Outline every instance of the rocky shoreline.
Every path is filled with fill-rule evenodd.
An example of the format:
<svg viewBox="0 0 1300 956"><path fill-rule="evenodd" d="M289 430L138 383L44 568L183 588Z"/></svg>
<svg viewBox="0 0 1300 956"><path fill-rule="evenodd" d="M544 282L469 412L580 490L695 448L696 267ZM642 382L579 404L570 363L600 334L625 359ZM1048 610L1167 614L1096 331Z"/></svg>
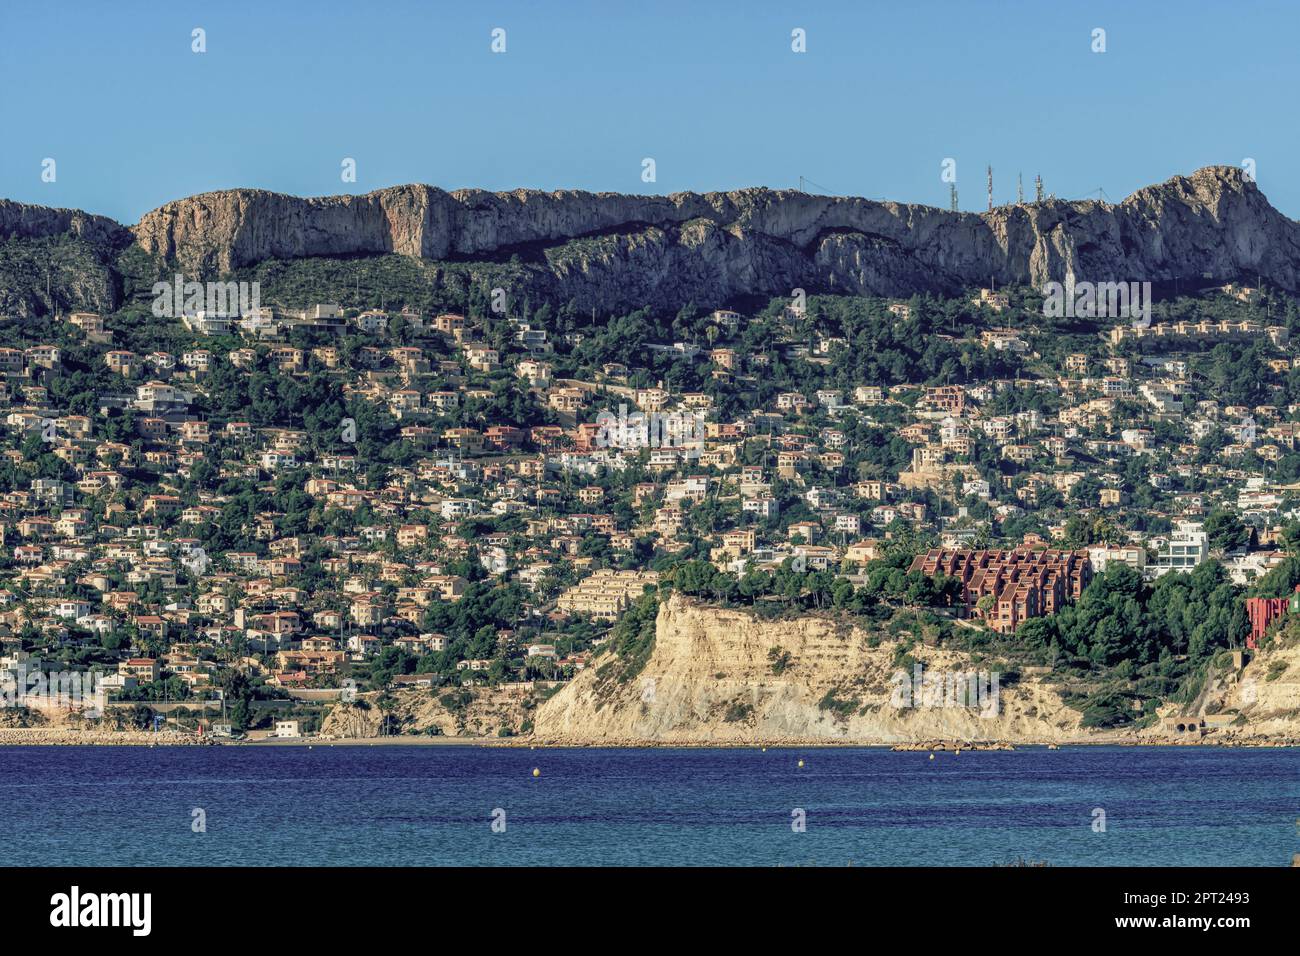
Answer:
<svg viewBox="0 0 1300 956"><path fill-rule="evenodd" d="M98 729L34 728L0 728L0 746L201 746L214 745L214 741L172 731L153 732L139 731L119 731Z"/></svg>
<svg viewBox="0 0 1300 956"><path fill-rule="evenodd" d="M1012 744L1005 742L975 742L945 741L939 740L926 742L897 744L891 747L891 751L906 752L926 751L931 752L945 752L950 751L959 753L963 750L1009 751L1017 749ZM1056 749L1058 744L1052 743L1047 745L1049 749Z"/></svg>
<svg viewBox="0 0 1300 956"><path fill-rule="evenodd" d="M265 744L294 745L425 745L430 744L539 749L562 748L602 749L749 749L886 748L895 752L1013 751L1030 746L1057 749L1064 746L1201 746L1265 748L1300 748L1300 738L1239 736L1217 738L1213 735L1194 739L1127 735L1082 737L1077 739L997 741L928 740L915 742L780 738L744 741L610 739L606 740L516 737L510 738L467 736L429 737L424 735L341 738L304 737L291 740L250 741L227 741L168 731L157 732L54 728L0 728L0 746L255 746Z"/></svg>
<svg viewBox="0 0 1300 956"><path fill-rule="evenodd" d="M1247 737L1220 739L1209 736L1197 739L1169 738L1157 736L1127 736L1097 736L1056 739L1029 739L1010 741L962 741L958 740L913 742L811 738L784 738L744 741L731 740L706 741L623 739L598 740L557 738L537 739L521 737L503 739L484 738L480 741L483 746L530 748L689 749L757 749L885 748L897 752L1014 751L1022 748L1041 747L1049 749L1078 746L1194 746L1300 748L1300 738Z"/></svg>

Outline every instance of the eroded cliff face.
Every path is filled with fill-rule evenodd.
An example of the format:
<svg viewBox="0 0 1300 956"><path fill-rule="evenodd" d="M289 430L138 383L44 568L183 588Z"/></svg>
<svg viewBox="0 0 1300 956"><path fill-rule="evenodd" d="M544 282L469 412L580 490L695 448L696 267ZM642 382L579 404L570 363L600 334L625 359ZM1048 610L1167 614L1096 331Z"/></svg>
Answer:
<svg viewBox="0 0 1300 956"><path fill-rule="evenodd" d="M1241 670L1225 667L1212 671L1207 678L1203 691L1189 706L1166 705L1160 712L1166 717L1194 716L1203 719L1217 715L1233 721L1229 726L1215 728L1213 736L1219 740L1250 742L1265 738L1278 742L1300 740L1300 647L1288 647L1272 641L1258 651Z"/></svg>
<svg viewBox="0 0 1300 956"><path fill-rule="evenodd" d="M746 612L705 607L673 595L660 606L654 650L642 672L622 683L598 661L538 708L533 736L540 742L624 745L679 743L830 743L891 744L941 739L952 741L1052 742L1082 737L1079 713L1064 706L1056 690L1030 677L999 691L995 716L982 716L980 706L897 706L893 641L873 645L871 632L816 616L766 622ZM930 675L976 669L963 654L919 646L911 652ZM778 674L770 654L776 647L790 657Z"/></svg>
<svg viewBox="0 0 1300 956"><path fill-rule="evenodd" d="M360 196L298 198L250 189L209 193L170 203L144 216L134 233L142 248L198 274L217 274L272 258L394 253L434 260L479 260L523 254L535 293L561 295L607 308L632 304L677 307L689 301L712 306L743 294L788 294L792 288L863 294L906 295L921 291L950 292L988 281L1042 283L1072 271L1078 280L1157 281L1208 274L1219 280L1260 273L1289 289L1300 287L1300 226L1275 211L1253 183L1234 167L1209 167L1136 192L1119 204L1056 201L1006 206L979 215L906 204L755 188L724 193L639 196L571 191L451 192L421 185L395 187Z"/></svg>
<svg viewBox="0 0 1300 956"><path fill-rule="evenodd" d="M443 690L433 694L428 689L405 689L392 693L389 714L402 734L427 735L434 731L442 736L498 739L502 729L513 735L522 734L539 699L539 690L521 685L506 685L498 687L478 687L464 690ZM378 737L384 712L379 708L378 694L367 694L359 698L365 706L339 702L332 707L322 722L321 735L342 739Z"/></svg>
<svg viewBox="0 0 1300 956"><path fill-rule="evenodd" d="M391 712L403 734L427 734L432 727L445 736L497 741L503 728L519 743L534 745L912 745L942 741L950 745L1079 743L1277 745L1300 743L1300 647L1271 647L1254 656L1243 670L1221 667L1210 673L1198 698L1185 705L1165 704L1159 714L1175 720L1227 715L1204 736L1173 733L1162 719L1141 727L1099 732L1082 727L1080 712L1062 703L1061 687L1036 675L999 683L995 707L982 706L979 698L961 702L915 697L899 706L895 640L882 640L879 632L814 615L767 622L748 612L708 607L673 594L660 605L654 648L642 671L621 681L619 662L606 654L547 699L545 690L521 685L473 689L454 707L459 690L404 690L393 693ZM367 695L371 707L336 704L322 725L322 733L337 738L369 738L379 734L377 695ZM910 650L929 678L980 669L964 653L919 645ZM774 667L773 650L785 665Z"/></svg>
<svg viewBox="0 0 1300 956"><path fill-rule="evenodd" d="M1058 200L1000 207L978 215L922 206L767 189L647 196L572 191L450 192L424 185L399 186L358 196L302 198L246 188L209 193L175 201L149 213L130 231L103 217L0 200L0 240L70 235L99 249L119 250L133 241L164 269L177 268L194 278L213 278L269 260L392 254L436 262L485 263L519 259L507 280L510 294L564 301L610 313L644 306L673 311L688 303L714 308L742 296L790 295L791 290L905 296L918 292L952 293L987 282L1040 284L1072 272L1079 281L1163 281L1207 275L1221 281L1260 275L1287 289L1300 289L1300 225L1278 213L1236 167L1209 167L1138 191L1119 204ZM79 270L90 277L46 307L115 304L110 254ZM35 266L8 269L23 288L0 289L20 310L40 308ZM486 266L470 266L472 282L488 278Z"/></svg>
<svg viewBox="0 0 1300 956"><path fill-rule="evenodd" d="M114 310L121 302L121 282L113 264L115 255L134 241L130 231L105 217L91 215L77 210L57 209L0 200L0 314L22 317L80 307L103 312Z"/></svg>
<svg viewBox="0 0 1300 956"><path fill-rule="evenodd" d="M111 245L131 238L129 231L111 219L76 210L55 208L26 204L0 198L0 241L12 238L29 239L67 235L106 245Z"/></svg>

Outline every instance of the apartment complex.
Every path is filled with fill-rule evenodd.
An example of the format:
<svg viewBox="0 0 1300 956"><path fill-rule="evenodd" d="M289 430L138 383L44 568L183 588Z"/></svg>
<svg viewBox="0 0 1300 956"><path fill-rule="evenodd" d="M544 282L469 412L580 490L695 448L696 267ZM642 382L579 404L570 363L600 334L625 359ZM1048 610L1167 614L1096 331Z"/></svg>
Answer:
<svg viewBox="0 0 1300 956"><path fill-rule="evenodd" d="M585 614L600 620L614 621L631 602L642 595L647 587L658 585L658 573L653 571L618 571L610 569L600 569L562 594L557 598L557 609L567 614Z"/></svg>
<svg viewBox="0 0 1300 956"><path fill-rule="evenodd" d="M951 550L933 549L915 558L909 569L932 577L940 575L957 578L963 583L962 596L965 612L982 619L993 629L1001 633L1013 633L1020 623L1031 618L1056 613L1066 602L1078 599L1091 579L1092 571L1087 551L1017 549Z"/></svg>

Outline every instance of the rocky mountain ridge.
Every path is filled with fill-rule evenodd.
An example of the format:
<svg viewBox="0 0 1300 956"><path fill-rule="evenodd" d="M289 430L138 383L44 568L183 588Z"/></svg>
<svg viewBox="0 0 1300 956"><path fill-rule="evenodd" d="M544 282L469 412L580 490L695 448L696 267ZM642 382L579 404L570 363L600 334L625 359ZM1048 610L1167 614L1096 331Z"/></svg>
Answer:
<svg viewBox="0 0 1300 956"><path fill-rule="evenodd" d="M979 214L952 212L933 207L757 188L725 192L642 196L574 191L451 192L425 185L398 186L360 195L302 198L248 188L213 192L174 201L148 213L129 232L136 245L160 264L198 278L215 278L268 260L395 255L437 262L503 262L517 256L519 293L560 299L610 311L642 305L674 310L691 301L711 308L745 295L784 295L793 290L904 296L919 292L952 293L988 282L1041 284L1071 272L1081 281L1167 281L1206 276L1219 281L1262 276L1287 289L1300 289L1300 224L1274 210L1255 183L1236 167L1214 166L1139 190L1119 203L1055 200L1007 205ZM126 231L103 217L0 201L0 239L37 237L65 233L117 242Z"/></svg>
<svg viewBox="0 0 1300 956"><path fill-rule="evenodd" d="M34 239L66 235L100 244L108 245L132 240L132 235L128 229L109 218L84 212L80 210L56 208L20 203L0 198L0 241L11 239Z"/></svg>

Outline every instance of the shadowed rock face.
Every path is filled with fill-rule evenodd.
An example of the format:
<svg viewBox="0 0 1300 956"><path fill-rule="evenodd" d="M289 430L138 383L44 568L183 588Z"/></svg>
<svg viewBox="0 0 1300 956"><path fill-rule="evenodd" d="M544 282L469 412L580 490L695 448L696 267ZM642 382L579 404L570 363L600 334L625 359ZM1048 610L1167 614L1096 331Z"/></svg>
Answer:
<svg viewBox="0 0 1300 956"><path fill-rule="evenodd" d="M257 190L228 190L177 200L147 214L132 231L142 249L199 278L210 278L269 259L394 254L433 260L481 261L521 254L529 294L562 297L600 308L714 306L738 296L788 294L791 289L896 296L926 291L948 293L987 282L1040 284L1072 272L1079 281L1158 281L1209 274L1216 280L1261 275L1288 289L1300 289L1300 225L1279 214L1236 167L1209 167L1138 191L1119 204L1056 201L1006 206L978 215L915 205L757 189L721 193L644 196L569 191L449 192L423 185L399 186L359 196L301 198ZM46 234L62 229L112 230L112 221L80 213L0 202L0 235Z"/></svg>
<svg viewBox="0 0 1300 956"><path fill-rule="evenodd" d="M130 241L132 237L127 229L109 218L90 214L81 211L24 204L0 198L0 241L12 238L33 239L69 234L96 244L108 246Z"/></svg>
<svg viewBox="0 0 1300 956"><path fill-rule="evenodd" d="M1119 204L1056 201L1000 207L986 214L953 213L930 207L761 189L661 197L575 192L449 193L427 186L403 186L358 196L303 199L260 191L237 190L206 194L172 203L146 215L134 231L143 248L193 271L222 272L270 258L389 253L433 259L484 259L526 246L561 247L547 262L560 289L618 279L649 287L678 286L711 302L739 293L787 293L792 284L845 292L888 294L952 290L987 281L1041 283L1072 270L1080 281L1166 280L1209 272L1216 278L1259 272L1288 288L1297 288L1300 248L1297 224L1278 213L1236 167L1211 167L1139 191ZM563 249L565 242L599 236L579 249Z"/></svg>
<svg viewBox="0 0 1300 956"><path fill-rule="evenodd" d="M53 312L63 308L87 308L97 311L110 311L120 303L120 281L111 264L112 256L135 241L129 230L110 219L75 210L49 208L0 200L0 315L23 316Z"/></svg>

